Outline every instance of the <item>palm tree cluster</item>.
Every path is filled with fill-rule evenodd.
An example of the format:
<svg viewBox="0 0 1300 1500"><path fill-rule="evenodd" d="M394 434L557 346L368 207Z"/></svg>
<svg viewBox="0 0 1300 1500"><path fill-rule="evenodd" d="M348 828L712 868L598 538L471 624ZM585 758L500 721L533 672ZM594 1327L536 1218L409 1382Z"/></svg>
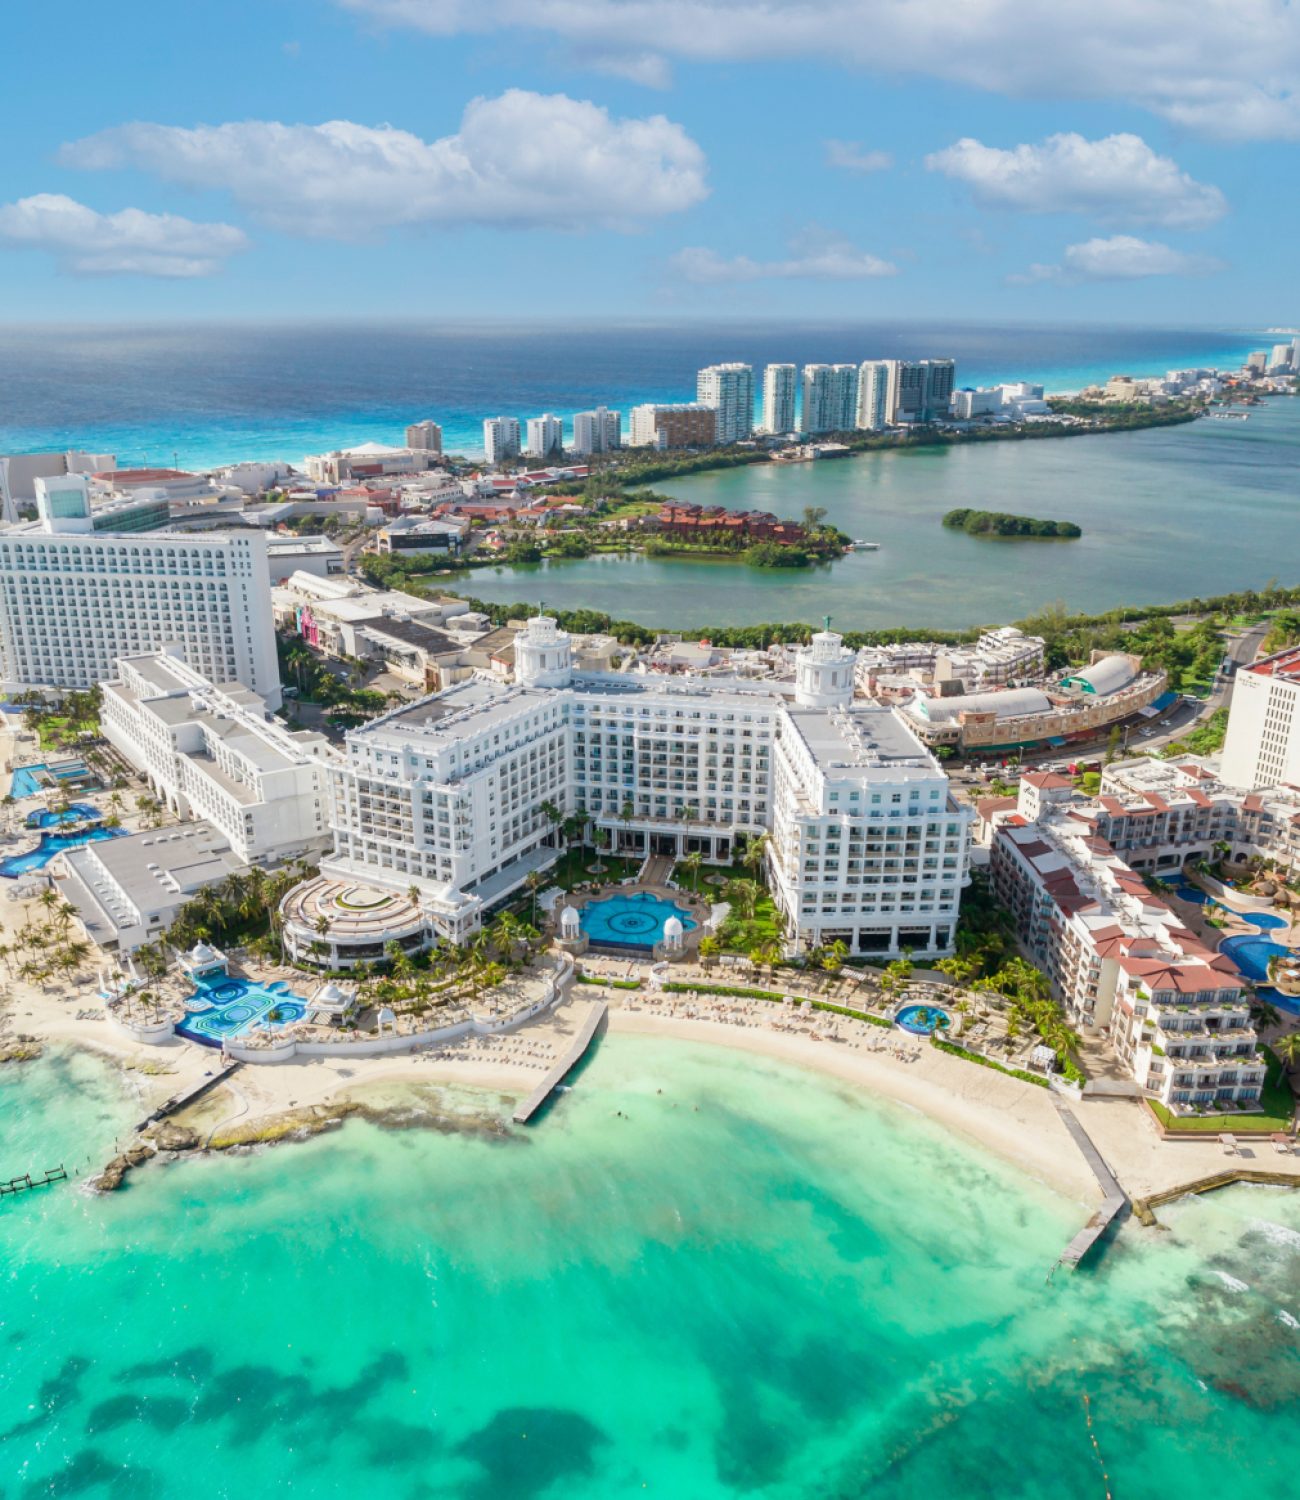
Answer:
<svg viewBox="0 0 1300 1500"><path fill-rule="evenodd" d="M255 867L226 876L222 881L203 888L180 908L167 931L155 943L142 945L134 954L136 963L146 973L158 975L166 971L168 947L186 950L203 941L224 945L246 945L265 958L281 957L279 908L282 900L292 888L315 873L315 868L301 859L272 873Z"/></svg>
<svg viewBox="0 0 1300 1500"><path fill-rule="evenodd" d="M56 891L47 888L37 899L45 920L34 920L32 910L28 910L21 925L11 931L8 942L0 942L0 960L10 975L30 984L43 985L55 978L67 979L77 972L92 954L91 944L74 935L71 923L77 909L64 901Z"/></svg>
<svg viewBox="0 0 1300 1500"><path fill-rule="evenodd" d="M457 1001L477 1008L484 996L499 987L511 973L521 970L542 939L536 927L505 910L464 946L442 945L427 954L409 955L395 942L386 946L383 974L374 966L362 964L354 972L362 1004L385 1005L397 1012L419 1015Z"/></svg>

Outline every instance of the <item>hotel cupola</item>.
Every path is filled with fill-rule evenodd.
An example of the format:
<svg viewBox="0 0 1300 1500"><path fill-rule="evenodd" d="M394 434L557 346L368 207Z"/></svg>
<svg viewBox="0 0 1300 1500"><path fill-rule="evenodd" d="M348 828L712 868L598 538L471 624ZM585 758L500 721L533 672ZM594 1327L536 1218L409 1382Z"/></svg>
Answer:
<svg viewBox="0 0 1300 1500"><path fill-rule="evenodd" d="M856 653L844 647L842 636L830 630L830 617L826 616L824 630L813 635L810 645L800 650L796 658L796 702L800 707L827 708L848 706L853 696Z"/></svg>

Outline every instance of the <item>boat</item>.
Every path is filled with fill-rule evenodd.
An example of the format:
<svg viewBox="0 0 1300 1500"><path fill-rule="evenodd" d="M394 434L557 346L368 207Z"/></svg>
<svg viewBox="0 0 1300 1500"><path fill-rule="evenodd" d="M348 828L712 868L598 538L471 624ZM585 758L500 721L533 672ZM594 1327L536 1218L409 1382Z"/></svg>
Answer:
<svg viewBox="0 0 1300 1500"><path fill-rule="evenodd" d="M873 551L880 550L881 543L873 541L858 539L853 541L852 546L853 550Z"/></svg>

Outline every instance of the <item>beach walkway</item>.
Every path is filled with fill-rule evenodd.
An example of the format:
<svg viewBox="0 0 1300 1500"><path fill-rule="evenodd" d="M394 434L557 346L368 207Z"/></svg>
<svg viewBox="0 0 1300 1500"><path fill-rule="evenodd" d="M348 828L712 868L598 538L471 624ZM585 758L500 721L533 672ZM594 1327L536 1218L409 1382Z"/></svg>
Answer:
<svg viewBox="0 0 1300 1500"><path fill-rule="evenodd" d="M604 999L590 1002L587 1013L569 1047L533 1091L514 1111L512 1119L515 1124L527 1124L543 1105L552 1093L584 1055L605 1017L608 1006Z"/></svg>
<svg viewBox="0 0 1300 1500"><path fill-rule="evenodd" d="M1076 1267L1119 1215L1131 1206L1128 1197L1071 1109L1059 1095L1052 1094L1052 1102L1096 1179L1103 1192L1103 1202L1087 1223L1074 1237L1059 1258L1058 1264Z"/></svg>

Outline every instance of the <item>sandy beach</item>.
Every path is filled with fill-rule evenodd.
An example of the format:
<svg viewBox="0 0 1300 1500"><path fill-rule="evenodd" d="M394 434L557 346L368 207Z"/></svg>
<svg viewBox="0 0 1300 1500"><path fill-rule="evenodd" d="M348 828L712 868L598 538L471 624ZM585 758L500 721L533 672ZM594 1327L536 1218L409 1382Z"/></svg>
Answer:
<svg viewBox="0 0 1300 1500"><path fill-rule="evenodd" d="M608 999L608 1037L640 1035L736 1048L791 1066L805 1068L924 1115L969 1143L988 1150L1083 1206L1099 1199L1098 1186L1047 1090L938 1051L909 1037L845 1017L796 1024L767 1002L702 997L697 1006L686 998L585 986L556 1011L502 1037L471 1039L430 1051L371 1057L327 1057L245 1066L200 1102L174 1117L204 1145L223 1147L307 1135L355 1112L383 1121L413 1112L436 1123L505 1129L512 1103L531 1090L566 1046L588 999ZM16 982L10 986L6 1035L31 1034L44 1044L88 1047L115 1061L130 1078L141 1099L141 1118L162 1102L197 1085L221 1066L218 1052L179 1041L160 1047L134 1043L104 1019L78 1019L77 1011L92 1009L83 992L38 989ZM1140 1199L1240 1165L1289 1174L1300 1184L1300 1157L1278 1155L1267 1142L1241 1142L1238 1157L1227 1158L1217 1140L1165 1142L1144 1107L1132 1099L1106 1099L1071 1104L1074 1113L1130 1196Z"/></svg>

